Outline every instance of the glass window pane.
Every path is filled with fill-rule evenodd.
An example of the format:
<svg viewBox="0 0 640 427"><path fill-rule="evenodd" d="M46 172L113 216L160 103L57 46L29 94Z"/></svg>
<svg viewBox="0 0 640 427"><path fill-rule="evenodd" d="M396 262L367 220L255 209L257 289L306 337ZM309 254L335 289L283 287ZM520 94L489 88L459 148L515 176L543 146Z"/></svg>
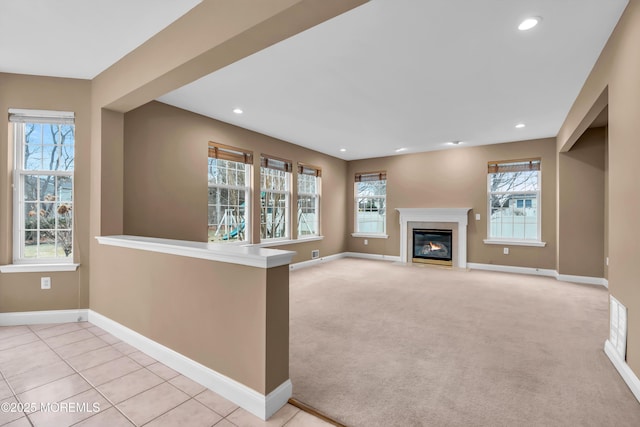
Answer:
<svg viewBox="0 0 640 427"><path fill-rule="evenodd" d="M490 185L489 192L495 192L527 191L537 191L539 188L539 175L538 171L523 171L521 172L509 172L490 174Z"/></svg>
<svg viewBox="0 0 640 427"><path fill-rule="evenodd" d="M243 163L209 158L208 165L208 178L209 182L208 199L208 241L215 242L245 241L246 226L245 207L247 191L245 185L247 181L247 166Z"/></svg>
<svg viewBox="0 0 640 427"><path fill-rule="evenodd" d="M15 124L16 150L23 158L19 165L18 171L22 193L18 197L20 202L18 208L22 218L17 225L17 231L24 236L24 245L15 256L19 258L63 258L72 254L73 219L72 209L73 197L73 182L75 131L74 125L49 123L45 124L27 123L25 124ZM46 171L68 172L68 176L56 176Z"/></svg>

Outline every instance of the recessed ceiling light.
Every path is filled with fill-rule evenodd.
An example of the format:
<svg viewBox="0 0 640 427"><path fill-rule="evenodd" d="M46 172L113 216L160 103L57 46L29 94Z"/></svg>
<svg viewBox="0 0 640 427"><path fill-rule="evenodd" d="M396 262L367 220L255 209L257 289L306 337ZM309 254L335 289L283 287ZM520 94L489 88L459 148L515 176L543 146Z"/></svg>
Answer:
<svg viewBox="0 0 640 427"><path fill-rule="evenodd" d="M531 29L534 27L540 22L541 18L539 17L530 17L522 21L518 27L519 30L524 31Z"/></svg>
<svg viewBox="0 0 640 427"><path fill-rule="evenodd" d="M407 148L406 148L402 147L404 148L399 148L394 151L396 152L402 152L407 150Z"/></svg>
<svg viewBox="0 0 640 427"><path fill-rule="evenodd" d="M235 108L233 111L234 113L240 115L238 114L243 114L243 110L239 108Z"/></svg>
<svg viewBox="0 0 640 427"><path fill-rule="evenodd" d="M342 148L338 151L342 152L346 152L347 150L344 148Z"/></svg>
<svg viewBox="0 0 640 427"><path fill-rule="evenodd" d="M524 123L520 123L515 126L515 127L519 129L524 128L525 126L525 124Z"/></svg>

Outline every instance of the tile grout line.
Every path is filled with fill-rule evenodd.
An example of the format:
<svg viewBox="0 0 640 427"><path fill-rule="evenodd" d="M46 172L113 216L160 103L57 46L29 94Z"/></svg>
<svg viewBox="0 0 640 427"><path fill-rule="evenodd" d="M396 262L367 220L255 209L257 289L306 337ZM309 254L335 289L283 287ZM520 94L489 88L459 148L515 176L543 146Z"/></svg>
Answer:
<svg viewBox="0 0 640 427"><path fill-rule="evenodd" d="M137 426L137 424L121 411L117 407L113 402L109 399L91 382L78 370L68 362L66 358L63 357L54 349L46 342L45 342L43 338L38 335L38 336L42 341L48 347L68 366L85 381L101 396L117 410L122 415L135 426ZM77 424L99 414L95 414L73 424ZM79 393L72 396L73 397L86 392L86 391ZM27 414L28 421L33 425L30 419ZM105 342L110 348L112 345ZM103 364L95 365L97 366L104 365ZM91 333L96 336L93 332L89 331ZM81 329L86 329L85 327Z"/></svg>
<svg viewBox="0 0 640 427"><path fill-rule="evenodd" d="M55 324L44 328L36 330L31 329L30 325L26 325L29 331L35 335L37 340L24 344L9 348L14 349L23 345L28 345L40 341L59 357L63 363L72 369L73 373L63 377L59 378L25 391L24 392L47 385L64 378L77 374L94 390L108 402L114 408L130 422L137 427L141 427L137 424L121 411L117 404L113 402L105 395L88 379L77 369L68 362L66 357L59 354L57 350L44 340L60 336L67 334L90 329L90 327L80 327L79 329L44 338L40 336L37 332L53 328L62 324ZM189 398L176 406L171 408L145 423L145 425L155 420L181 405L193 400L201 404L216 414L222 417L218 422L225 420L235 426L236 425L227 418L241 408L237 408L226 416L224 416L200 401L193 396L174 385L169 381L181 375L180 373L173 377L166 379L149 369L148 366L158 363L165 365L158 361L152 358L155 362L148 365L143 365L115 347L114 349L122 354L122 357L126 357L136 363L140 364L141 367L133 372L137 372L144 369L158 377L163 381L150 388L156 387L166 382L177 390L186 394ZM92 351L111 347L112 348L117 344L125 341L120 340L113 344L107 342L102 340L105 344L104 346L89 350L83 353L72 356L73 357L80 356ZM9 383L8 379L2 375L6 382L9 386L16 400L21 401ZM110 335L108 332L98 335L92 331L88 331L95 337L101 339L100 337L104 335ZM98 367L118 359L112 359L86 369ZM141 394L149 390L148 388L125 399L125 401ZM78 424L98 415L94 414L74 424ZM298 414L296 413L281 426L283 427L293 419ZM130 372L119 377L111 379L107 383L121 378L132 373ZM66 344L62 347L93 338L85 338L85 339ZM29 423L34 426L28 414L23 412ZM72 398L89 390L87 390L68 397ZM146 355L147 354L136 349L136 351ZM209 389L205 388L201 393ZM80 323L78 322L68 322L71 323Z"/></svg>
<svg viewBox="0 0 640 427"><path fill-rule="evenodd" d="M53 348L46 342L45 342L43 338L36 334L36 336L64 362L68 366L83 379L114 408L130 422L135 426L139 427L139 425L129 418L125 413L121 411L117 404L112 401L104 394L100 391L97 385L95 385L88 379L78 370L68 362L67 362L66 358L61 355ZM181 392L187 395L189 398L176 406L171 408L148 421L144 424L147 424L179 406L191 400L195 400L200 403L195 397L190 395L176 386L169 381L179 376L179 373L174 377L167 379L163 378L156 374L154 372L147 368L150 365L143 365L138 362L127 354L122 353L120 350L116 349L114 350L121 352L122 357L126 357L136 363L140 364L141 368L132 372L136 372L142 369L145 369L163 380L162 382L156 385L152 388L156 387L162 384L167 383L172 387ZM114 359L91 367L86 369L91 369L111 362L118 359ZM134 395L129 397L124 400L128 400L145 392L149 390L144 390ZM95 414L88 417L83 420L77 421L79 422L74 424L80 423L88 419L98 415L99 414ZM112 379L108 382L116 380L130 374L131 372L118 377ZM111 347L113 348L115 344L110 344L105 341L106 346L99 348ZM100 335L94 334L91 330L89 332L100 339ZM67 333L72 333L77 331L66 332L66 333L54 336L59 336L63 335ZM218 415L223 416L212 409L208 408ZM73 397L85 392L82 392L70 397ZM160 362L156 361L153 363L162 363ZM78 330L87 329L87 328L82 328ZM108 333L102 334L107 336ZM226 420L226 417L221 418ZM93 351L94 350L90 350L86 352ZM31 422L30 418L28 422ZM120 340L119 342L124 342Z"/></svg>
<svg viewBox="0 0 640 427"><path fill-rule="evenodd" d="M19 398L15 392L14 388L12 386L9 382L7 378L4 374L0 368L0 376L4 381L5 382L12 393L14 398L18 403L22 403L21 399ZM22 413L32 427L34 427L34 425L28 416L28 415L23 409Z"/></svg>

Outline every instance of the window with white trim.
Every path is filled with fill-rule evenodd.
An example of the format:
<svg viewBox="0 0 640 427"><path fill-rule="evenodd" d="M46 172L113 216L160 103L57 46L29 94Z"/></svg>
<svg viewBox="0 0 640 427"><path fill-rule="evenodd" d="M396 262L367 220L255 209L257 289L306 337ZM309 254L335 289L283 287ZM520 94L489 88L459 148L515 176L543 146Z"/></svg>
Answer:
<svg viewBox="0 0 640 427"><path fill-rule="evenodd" d="M355 173L355 233L380 234L386 234L386 191L387 177L386 172Z"/></svg>
<svg viewBox="0 0 640 427"><path fill-rule="evenodd" d="M540 159L521 160L493 162L488 163L488 238L516 241L541 241L541 212L540 207L541 193L540 189L541 175L540 169L541 163Z"/></svg>
<svg viewBox="0 0 640 427"><path fill-rule="evenodd" d="M285 239L290 237L290 197L292 162L278 158L262 155L261 159L260 192L261 190L260 231L260 237L262 241L273 239Z"/></svg>
<svg viewBox="0 0 640 427"><path fill-rule="evenodd" d="M319 236L319 212L321 168L305 164L298 163L298 197L297 201L298 205L298 237Z"/></svg>
<svg viewBox="0 0 640 427"><path fill-rule="evenodd" d="M249 205L250 197L250 175L253 156L251 152L209 141L208 156L208 241L217 243L249 241L250 225Z"/></svg>
<svg viewBox="0 0 640 427"><path fill-rule="evenodd" d="M73 227L75 140L74 112L9 109L9 120L13 125L15 152L14 185L14 263L38 263L73 262Z"/></svg>

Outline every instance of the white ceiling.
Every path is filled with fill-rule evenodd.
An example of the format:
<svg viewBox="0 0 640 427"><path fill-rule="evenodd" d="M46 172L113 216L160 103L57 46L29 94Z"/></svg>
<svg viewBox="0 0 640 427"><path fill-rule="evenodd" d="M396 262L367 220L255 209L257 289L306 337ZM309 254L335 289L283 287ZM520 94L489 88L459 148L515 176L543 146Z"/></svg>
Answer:
<svg viewBox="0 0 640 427"><path fill-rule="evenodd" d="M348 160L393 155L398 147L408 148L405 153L451 148L447 141L460 140L467 146L555 136L628 0L372 0L367 4L229 66L158 99L164 102ZM0 72L83 78L91 79L197 4L201 0L0 0ZM516 29L522 19L532 15L544 17L540 25L526 33ZM231 112L238 106L245 111L241 116ZM514 129L518 122L527 124L524 129Z"/></svg>
<svg viewBox="0 0 640 427"><path fill-rule="evenodd" d="M393 155L398 148L407 148L406 153L451 148L446 142L458 140L469 146L555 136L626 5L626 0L373 0L362 6L244 59L180 89L161 97L160 101L348 160ZM527 33L516 28L527 16L542 16L542 22ZM231 111L237 106L245 111L240 117ZM526 128L516 129L515 124L525 122Z"/></svg>
<svg viewBox="0 0 640 427"><path fill-rule="evenodd" d="M91 79L198 4L202 0L0 0L0 72Z"/></svg>

